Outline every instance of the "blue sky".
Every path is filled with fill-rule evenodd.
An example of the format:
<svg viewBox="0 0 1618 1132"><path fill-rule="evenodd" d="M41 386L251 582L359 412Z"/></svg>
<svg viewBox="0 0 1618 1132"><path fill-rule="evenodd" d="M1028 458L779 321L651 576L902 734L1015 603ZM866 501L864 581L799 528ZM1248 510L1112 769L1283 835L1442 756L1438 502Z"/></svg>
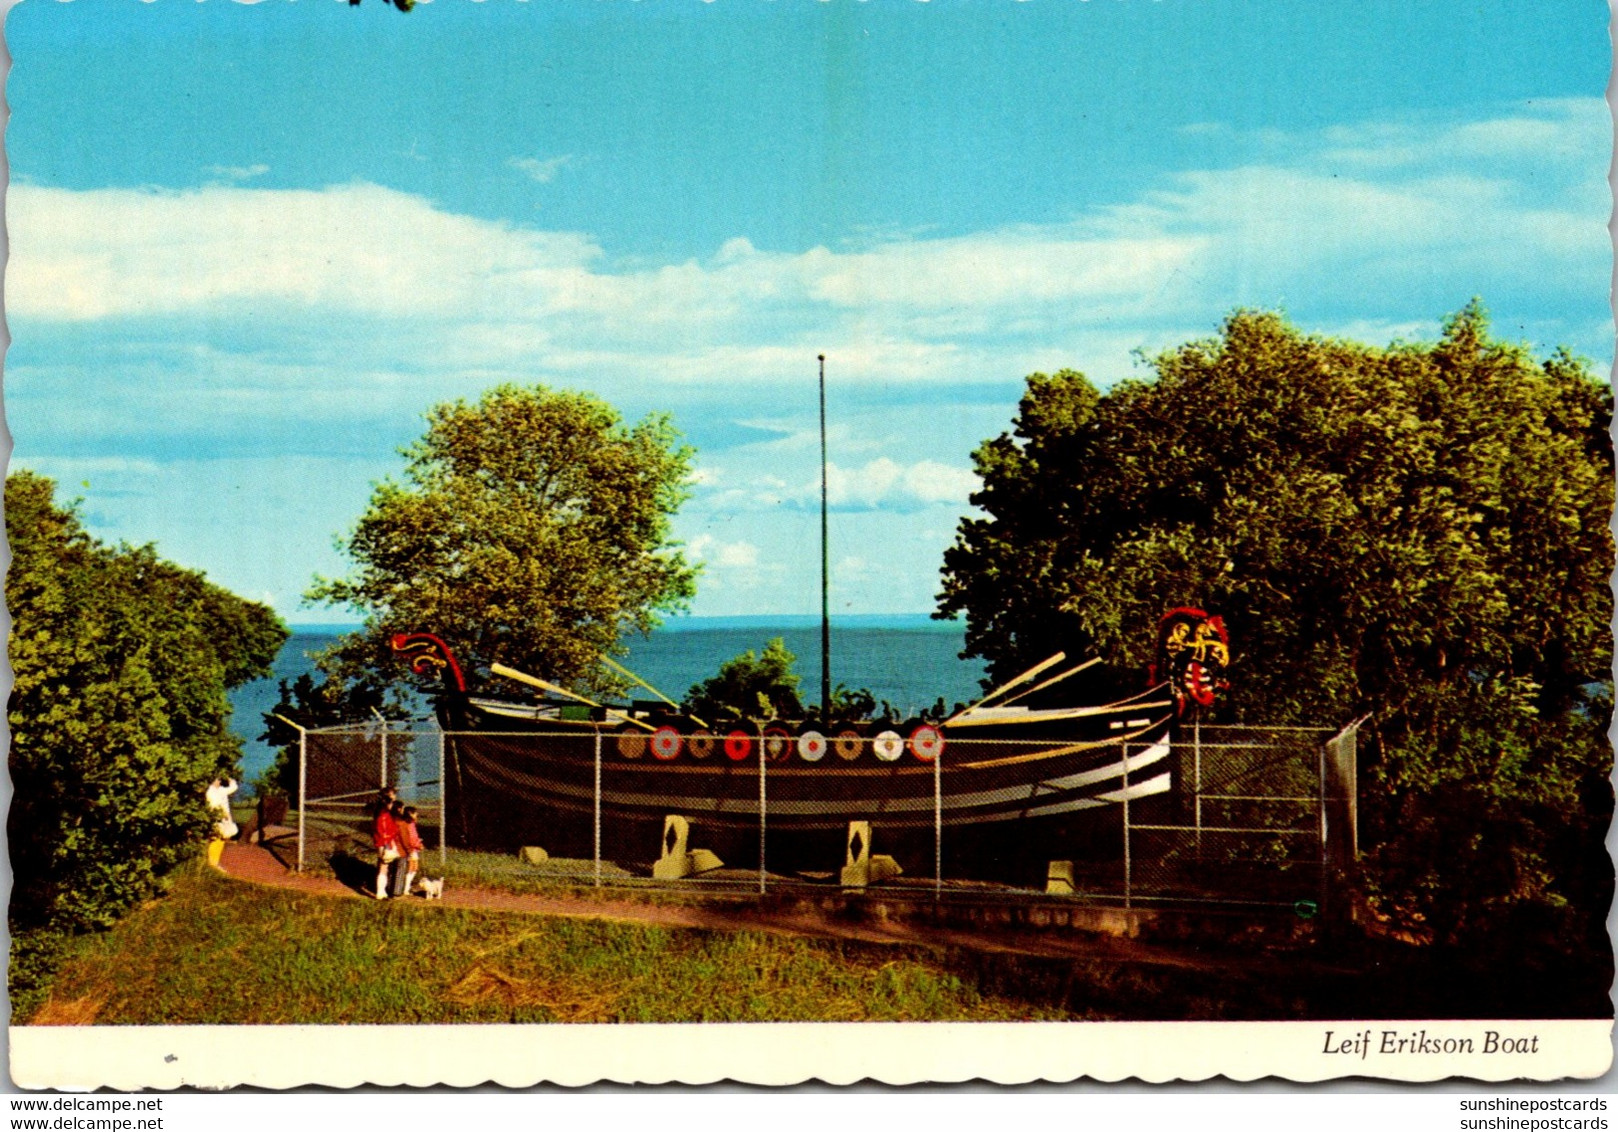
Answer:
<svg viewBox="0 0 1618 1132"><path fill-rule="evenodd" d="M1210 334L1235 306L1281 307L1303 328L1376 342L1434 336L1440 318L1480 294L1503 336L1612 363L1607 5L1585 1L1326 5L1257 0L487 0L435 0L409 13L339 1L23 0L10 14L7 409L17 463L58 476L99 536L145 543L298 621L334 619L298 601L313 575L345 568L333 546L434 403L510 380L593 390L632 416L667 410L698 451L698 477L677 531L705 567L696 614L808 613L818 606L815 354L828 354L835 607L854 614L929 609L941 553L968 504L971 448L1009 425L1026 373L1072 366L1107 384L1139 371L1134 355Z"/></svg>

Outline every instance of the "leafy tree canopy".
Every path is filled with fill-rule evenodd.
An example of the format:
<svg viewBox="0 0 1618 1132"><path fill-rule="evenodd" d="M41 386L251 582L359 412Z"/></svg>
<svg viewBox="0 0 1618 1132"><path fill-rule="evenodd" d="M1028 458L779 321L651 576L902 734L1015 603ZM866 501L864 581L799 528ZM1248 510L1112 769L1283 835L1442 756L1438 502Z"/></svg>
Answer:
<svg viewBox="0 0 1618 1132"><path fill-rule="evenodd" d="M629 632L649 632L661 613L682 609L694 593L696 572L669 537L671 516L686 496L693 450L681 445L667 417L654 414L627 428L611 407L588 394L502 384L471 405L460 400L431 408L425 436L406 450L403 482L383 481L345 544L357 568L345 579L318 579L306 596L312 601L345 605L366 614L364 632L343 642L329 668L343 678L389 682L404 676L387 643L395 632L431 632L445 640L466 668L496 661L554 681L614 692L618 687L598 663Z"/></svg>
<svg viewBox="0 0 1618 1132"><path fill-rule="evenodd" d="M894 720L899 714L896 708L887 700L878 701L873 692L864 687L852 689L839 682L832 691L830 710L823 713L818 705L809 705L805 713L814 719L828 716L832 719L857 720L879 719Z"/></svg>
<svg viewBox="0 0 1618 1132"><path fill-rule="evenodd" d="M1585 873L1559 832L1576 826L1585 849L1610 812L1605 708L1591 693L1610 673L1613 474L1610 390L1564 351L1538 362L1525 348L1493 340L1476 301L1448 320L1438 343L1375 347L1303 334L1272 313L1237 311L1218 335L1150 358L1154 379L1123 382L1104 394L1075 371L1031 375L1013 432L987 441L974 453L984 517L964 520L945 560L939 616L967 615L969 654L987 657L996 680L1061 647L1143 671L1160 614L1169 607L1194 603L1226 618L1234 648L1227 714L1254 722L1338 725L1370 712L1362 779L1377 901L1387 913L1435 938L1460 940L1480 918L1553 912Z"/></svg>
<svg viewBox="0 0 1618 1132"><path fill-rule="evenodd" d="M869 688L852 689L840 683L833 689L829 714L822 711L818 704L804 705L801 698L801 678L795 669L796 657L785 645L782 637L770 640L761 655L749 650L721 664L717 675L691 687L683 703L686 710L699 717L734 717L759 722L780 718L864 719L874 717L892 718L896 713L887 701L878 702Z"/></svg>
<svg viewBox="0 0 1618 1132"><path fill-rule="evenodd" d="M202 793L219 773L232 773L240 753L239 741L228 732L227 689L266 674L288 632L270 610L212 585L200 574L162 560L151 546L107 548L85 533L72 507L56 505L52 480L21 470L6 479L5 520L13 558L5 586L13 624L8 644L15 680L7 712L11 730L10 767L15 792L7 824L15 883L10 912L14 928L76 928L108 924L127 905L152 895L163 871L192 852L208 825Z"/></svg>
<svg viewBox="0 0 1618 1132"><path fill-rule="evenodd" d="M796 657L785 645L782 638L771 639L761 654L749 650L721 664L717 675L693 686L683 702L686 709L696 715L718 717L733 716L760 722L781 717L789 718L802 717L803 707L799 692L801 679L794 669Z"/></svg>

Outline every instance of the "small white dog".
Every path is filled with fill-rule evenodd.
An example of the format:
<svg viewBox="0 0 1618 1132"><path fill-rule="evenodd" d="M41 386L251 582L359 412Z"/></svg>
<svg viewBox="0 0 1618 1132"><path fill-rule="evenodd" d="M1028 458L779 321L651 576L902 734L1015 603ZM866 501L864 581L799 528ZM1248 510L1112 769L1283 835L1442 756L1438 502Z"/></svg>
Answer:
<svg viewBox="0 0 1618 1132"><path fill-rule="evenodd" d="M418 882L424 898L429 900L442 898L444 883L443 878L435 879L423 877Z"/></svg>

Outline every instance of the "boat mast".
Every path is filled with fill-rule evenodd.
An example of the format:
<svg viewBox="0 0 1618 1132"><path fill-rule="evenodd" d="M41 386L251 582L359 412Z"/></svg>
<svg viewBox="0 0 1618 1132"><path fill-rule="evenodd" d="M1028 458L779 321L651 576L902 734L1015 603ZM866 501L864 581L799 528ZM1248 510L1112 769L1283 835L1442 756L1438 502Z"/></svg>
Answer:
<svg viewBox="0 0 1618 1132"><path fill-rule="evenodd" d="M825 354L819 354L819 404L821 483L821 713L823 725L829 722L831 705L829 602L827 456L825 382Z"/></svg>

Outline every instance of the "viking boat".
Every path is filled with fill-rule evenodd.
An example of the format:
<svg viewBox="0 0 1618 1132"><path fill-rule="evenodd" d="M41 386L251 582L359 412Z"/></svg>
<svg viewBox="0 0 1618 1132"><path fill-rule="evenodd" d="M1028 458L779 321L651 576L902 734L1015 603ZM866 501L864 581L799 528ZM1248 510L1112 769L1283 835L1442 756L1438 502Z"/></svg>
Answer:
<svg viewBox="0 0 1618 1132"><path fill-rule="evenodd" d="M903 839L907 831L938 836L944 827L1013 830L1011 840L1023 840L1032 826L1167 794L1173 781L1173 735L1176 724L1212 702L1230 657L1222 619L1189 607L1169 611L1160 622L1157 657L1144 691L1102 704L1062 704L1055 689L1096 661L1066 666L1058 652L944 719L707 721L694 717L608 657L601 662L659 698L616 706L600 704L540 677L490 662L489 674L545 693L529 700L468 688L464 672L442 639L425 632L394 636L392 646L418 675L439 674L438 712L446 735L448 790L461 790L462 843L488 842L491 826L512 837L527 829L556 843L588 827L613 833L660 828L668 815L680 815L712 837L736 842L770 829L772 861L783 836L821 837L861 820ZM831 701L824 358L820 360L821 478L821 704Z"/></svg>
<svg viewBox="0 0 1618 1132"><path fill-rule="evenodd" d="M615 828L660 826L667 814L680 814L707 832L757 835L761 804L772 835L844 830L850 821L867 820L889 832L1030 822L1145 799L1171 790L1175 724L1211 703L1228 661L1228 641L1222 620L1184 607L1164 615L1148 688L1104 704L1051 706L1051 689L1096 662L1065 667L1059 653L942 720L781 720L762 723L699 720L665 699L600 705L547 681L495 663L491 675L537 688L547 695L529 700L468 690L464 670L441 639L426 633L397 635L392 647L417 673L441 676L438 710L460 790L501 802L487 821L534 826L592 814L598 801L605 821ZM1038 707L1023 702L1045 691Z"/></svg>

